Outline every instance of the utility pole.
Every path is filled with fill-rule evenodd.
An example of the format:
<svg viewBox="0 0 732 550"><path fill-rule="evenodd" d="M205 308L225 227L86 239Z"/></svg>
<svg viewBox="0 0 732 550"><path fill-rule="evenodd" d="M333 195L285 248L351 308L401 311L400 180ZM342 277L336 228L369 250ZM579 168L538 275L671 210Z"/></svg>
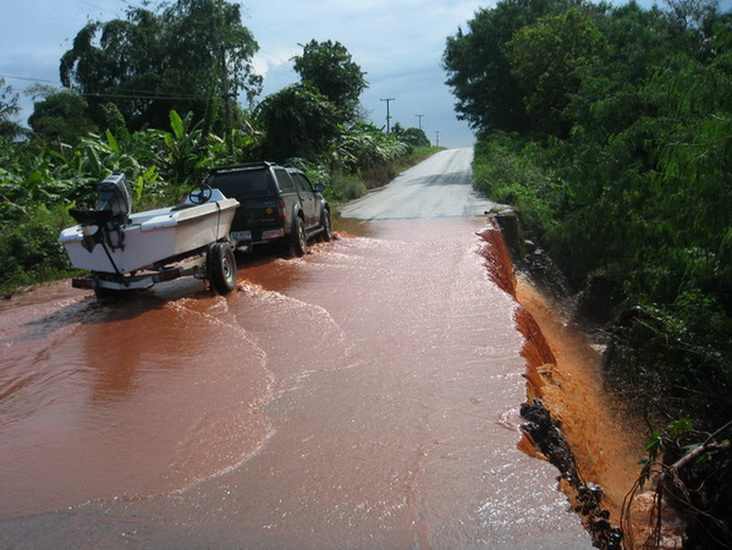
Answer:
<svg viewBox="0 0 732 550"><path fill-rule="evenodd" d="M221 98L224 103L224 110L227 150L231 155L233 152L232 123L232 111L231 100L236 96L229 91L229 83L226 59L226 49L222 45L221 50L221 69L222 73L221 82Z"/></svg>
<svg viewBox="0 0 732 550"><path fill-rule="evenodd" d="M440 131L435 131L436 137L436 147L439 147L439 137Z"/></svg>
<svg viewBox="0 0 732 550"><path fill-rule="evenodd" d="M418 117L418 127L421 131L422 129L422 118L426 115L422 114L417 114L414 116Z"/></svg>
<svg viewBox="0 0 732 550"><path fill-rule="evenodd" d="M391 120L390 111L390 102L395 100L395 98L391 97L393 98L381 98L381 101L385 101L386 102L387 112L386 120L387 124L387 134L390 133L390 118Z"/></svg>

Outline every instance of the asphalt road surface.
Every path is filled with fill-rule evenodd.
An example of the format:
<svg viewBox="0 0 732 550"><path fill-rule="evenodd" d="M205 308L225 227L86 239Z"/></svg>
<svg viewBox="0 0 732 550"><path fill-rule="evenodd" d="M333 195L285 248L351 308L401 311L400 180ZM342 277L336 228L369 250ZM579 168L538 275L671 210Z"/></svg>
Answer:
<svg viewBox="0 0 732 550"><path fill-rule="evenodd" d="M388 185L346 205L340 209L343 217L365 220L414 219L429 219L451 217L469 217L482 215L497 204L479 197L472 191L472 179L471 164L473 157L473 148L443 150L400 175Z"/></svg>

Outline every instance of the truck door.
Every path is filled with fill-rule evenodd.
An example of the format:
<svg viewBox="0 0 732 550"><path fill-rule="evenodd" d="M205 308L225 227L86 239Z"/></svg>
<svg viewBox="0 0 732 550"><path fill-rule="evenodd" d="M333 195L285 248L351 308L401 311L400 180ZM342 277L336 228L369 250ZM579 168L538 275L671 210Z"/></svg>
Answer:
<svg viewBox="0 0 732 550"><path fill-rule="evenodd" d="M298 191L305 216L305 221L306 227L310 228L319 224L319 218L318 205L315 193L310 183L302 174L295 172L290 172Z"/></svg>

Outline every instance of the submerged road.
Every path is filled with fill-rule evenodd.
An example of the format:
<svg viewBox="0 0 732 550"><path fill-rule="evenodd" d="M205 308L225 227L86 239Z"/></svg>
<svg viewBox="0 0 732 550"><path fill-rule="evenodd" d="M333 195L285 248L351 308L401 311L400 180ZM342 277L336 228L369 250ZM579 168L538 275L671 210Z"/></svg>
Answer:
<svg viewBox="0 0 732 550"><path fill-rule="evenodd" d="M470 194L469 150L446 151L404 174L391 185L343 208L343 216L363 219L355 234L317 245L302 259L240 257L240 290L227 297L214 296L197 282L183 280L157 287L126 304L98 305L90 295L60 282L0 304L0 548L313 548L556 549L591 548L590 539L556 487L555 468L518 451L518 406L525 400L523 341L514 326L515 301L491 282L485 263L484 218L473 215L491 207Z"/></svg>

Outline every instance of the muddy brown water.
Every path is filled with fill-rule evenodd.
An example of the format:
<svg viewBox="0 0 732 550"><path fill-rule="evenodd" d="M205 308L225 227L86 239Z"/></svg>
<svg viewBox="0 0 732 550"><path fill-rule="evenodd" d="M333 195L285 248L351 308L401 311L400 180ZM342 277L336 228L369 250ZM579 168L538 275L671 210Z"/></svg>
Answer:
<svg viewBox="0 0 732 550"><path fill-rule="evenodd" d="M515 325L516 302L491 280L480 248L488 245L476 235L486 223L478 218L360 223L336 241L318 245L303 259L240 257L239 290L227 297L214 296L193 279L162 285L125 303L100 306L90 294L70 288L67 281L53 284L0 304L0 541L2 547L109 547L370 548L591 548L590 539L557 488L556 469L519 451L518 408L526 398L523 340Z"/></svg>

